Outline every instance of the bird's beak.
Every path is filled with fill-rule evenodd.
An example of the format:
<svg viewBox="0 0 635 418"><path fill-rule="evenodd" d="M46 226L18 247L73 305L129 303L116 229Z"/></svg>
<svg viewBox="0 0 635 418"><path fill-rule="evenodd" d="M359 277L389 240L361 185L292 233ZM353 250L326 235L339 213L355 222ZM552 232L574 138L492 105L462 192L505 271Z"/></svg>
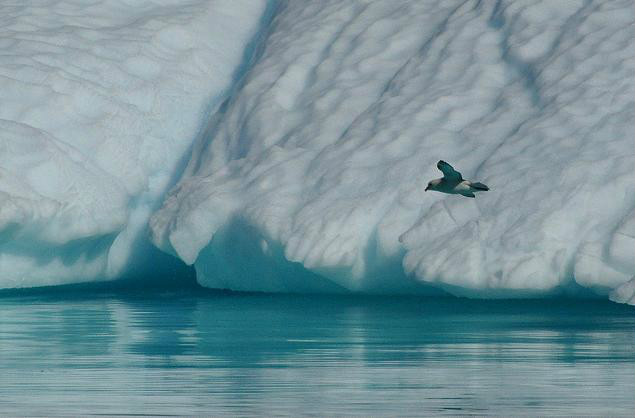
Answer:
<svg viewBox="0 0 635 418"><path fill-rule="evenodd" d="M430 186L426 186L425 190L423 191L428 191L429 187Z"/></svg>

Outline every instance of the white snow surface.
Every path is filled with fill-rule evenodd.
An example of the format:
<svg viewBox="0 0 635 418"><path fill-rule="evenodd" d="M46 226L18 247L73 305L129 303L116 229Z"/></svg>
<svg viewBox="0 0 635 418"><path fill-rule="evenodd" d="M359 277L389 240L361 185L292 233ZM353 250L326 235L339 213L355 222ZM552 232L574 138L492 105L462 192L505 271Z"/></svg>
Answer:
<svg viewBox="0 0 635 418"><path fill-rule="evenodd" d="M230 90L248 44L257 33L266 4L256 0L111 0L105 1L39 0L0 3L0 288L37 286L116 278L144 273L157 276L167 273L159 268L170 264L169 258L150 246L146 222L182 169L190 146Z"/></svg>
<svg viewBox="0 0 635 418"><path fill-rule="evenodd" d="M635 305L635 15L631 1L439 0L292 0L36 0L0 4L0 288L39 286L129 277L178 275L180 261L155 249L150 242L194 267L203 286L240 290L349 292L447 292L474 297L600 296ZM423 191L429 180L441 176L435 164L440 158L452 164L465 177L491 186L474 199Z"/></svg>
<svg viewBox="0 0 635 418"><path fill-rule="evenodd" d="M563 294L586 296L594 294L632 303L635 249L635 16L631 1L467 1L433 0L402 1L323 0L281 2L260 56L232 98L222 108L196 144L185 174L150 222L154 244L196 267L199 282L205 286L240 290L409 292L439 288L454 294L481 297L516 297ZM423 191L429 180L440 176L435 164L440 158L452 164L465 178L485 183L492 189L472 199Z"/></svg>

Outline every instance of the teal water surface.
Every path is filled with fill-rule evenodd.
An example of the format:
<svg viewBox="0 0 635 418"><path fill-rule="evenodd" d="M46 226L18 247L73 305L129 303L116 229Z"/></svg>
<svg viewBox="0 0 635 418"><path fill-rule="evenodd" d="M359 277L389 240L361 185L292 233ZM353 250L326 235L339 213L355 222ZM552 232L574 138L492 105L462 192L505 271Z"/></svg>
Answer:
<svg viewBox="0 0 635 418"><path fill-rule="evenodd" d="M168 290L150 292L139 290L14 293L0 294L0 416L174 415L261 416L546 416L631 417L635 415L635 309L608 302L581 300L489 301L448 298L312 296L219 293L194 288L182 291Z"/></svg>

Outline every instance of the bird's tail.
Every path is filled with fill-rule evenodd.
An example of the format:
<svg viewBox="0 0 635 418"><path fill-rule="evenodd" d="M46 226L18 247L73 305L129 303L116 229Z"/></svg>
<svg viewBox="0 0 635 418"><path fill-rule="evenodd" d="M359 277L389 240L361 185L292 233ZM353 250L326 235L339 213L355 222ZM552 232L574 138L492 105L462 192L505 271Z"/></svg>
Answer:
<svg viewBox="0 0 635 418"><path fill-rule="evenodd" d="M471 183L471 187L477 190L484 191L489 191L489 187L484 184L479 182L474 182L476 183Z"/></svg>

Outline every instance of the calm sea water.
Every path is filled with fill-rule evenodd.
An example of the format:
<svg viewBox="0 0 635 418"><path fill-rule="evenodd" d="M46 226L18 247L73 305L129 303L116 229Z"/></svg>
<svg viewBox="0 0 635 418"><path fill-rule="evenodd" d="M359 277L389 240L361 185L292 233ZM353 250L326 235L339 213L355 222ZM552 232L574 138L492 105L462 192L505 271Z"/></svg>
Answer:
<svg viewBox="0 0 635 418"><path fill-rule="evenodd" d="M198 289L182 291L113 291L93 290L0 294L0 416L178 415L277 416L545 416L633 417L635 413L635 310L631 307L605 302L565 300L521 301L480 301L444 298L310 296L215 293Z"/></svg>

